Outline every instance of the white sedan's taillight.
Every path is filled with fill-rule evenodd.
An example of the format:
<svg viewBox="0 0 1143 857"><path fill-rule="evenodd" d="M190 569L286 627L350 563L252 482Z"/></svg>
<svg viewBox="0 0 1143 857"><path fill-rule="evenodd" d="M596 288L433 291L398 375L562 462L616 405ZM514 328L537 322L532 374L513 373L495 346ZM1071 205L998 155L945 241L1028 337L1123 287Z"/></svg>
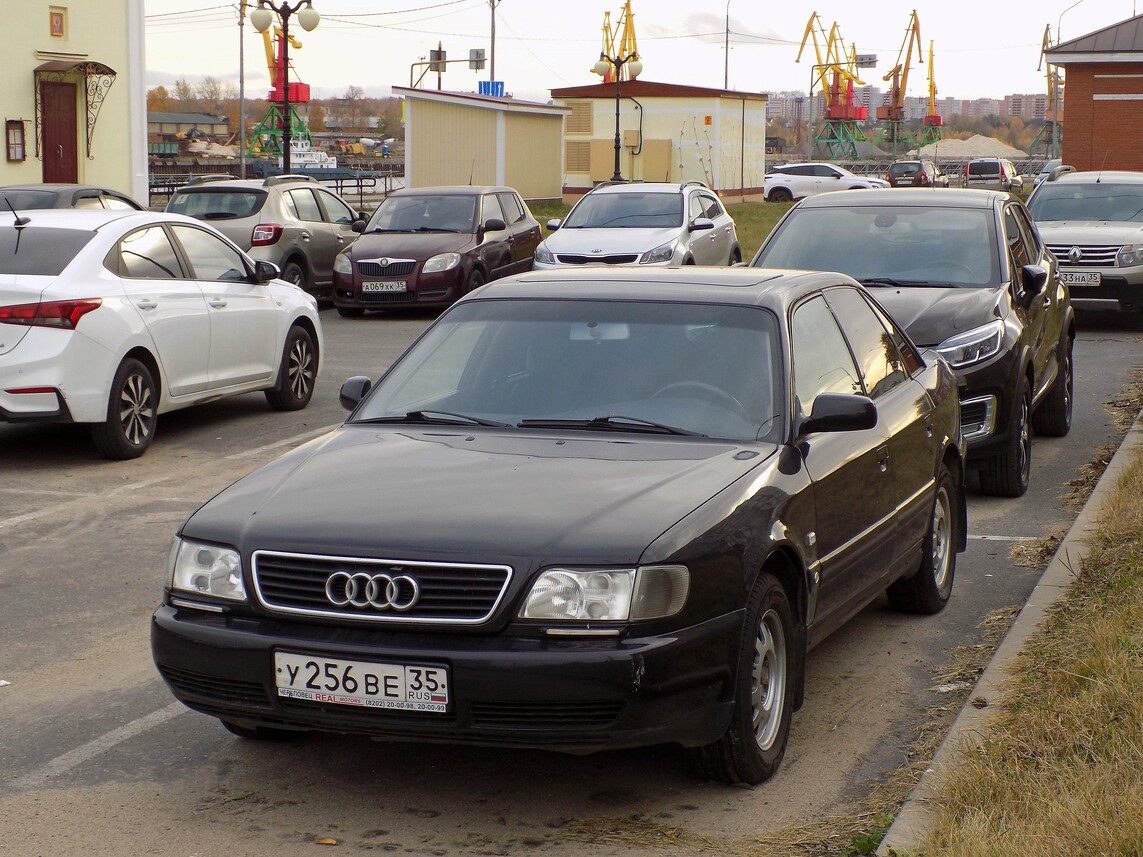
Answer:
<svg viewBox="0 0 1143 857"><path fill-rule="evenodd" d="M0 323L30 326L50 327L73 330L84 315L102 306L102 298L44 302L4 306L0 306Z"/></svg>

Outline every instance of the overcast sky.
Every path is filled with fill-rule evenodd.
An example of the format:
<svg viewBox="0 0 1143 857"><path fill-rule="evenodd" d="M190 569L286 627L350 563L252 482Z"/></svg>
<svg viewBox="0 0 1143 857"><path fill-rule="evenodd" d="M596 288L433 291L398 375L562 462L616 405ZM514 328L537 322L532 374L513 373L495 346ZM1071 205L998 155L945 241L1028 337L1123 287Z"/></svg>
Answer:
<svg viewBox="0 0 1143 857"><path fill-rule="evenodd" d="M1063 42L1132 17L1143 0L963 0L937 3L924 0L875 0L871 2L759 2L755 0L632 0L643 80L721 88L726 74L730 88L748 91L808 90L814 59L813 43L808 43L799 63L795 62L811 14L816 11L825 30L837 23L844 41L862 54L877 54L878 67L862 71L863 82L888 89L882 78L897 62L914 8L920 24L922 62L914 54L906 94L925 96L929 42L933 41L938 97L975 98L1044 91L1045 69L1037 70L1046 25ZM440 41L450 60L466 60L471 48L491 49L492 0L313 0L322 18L318 29L307 33L291 18L291 31L303 44L291 52L292 78L311 84L314 97L339 97L353 84L371 95L388 95L390 86L409 86L412 65L424 61ZM599 82L591 69L601 50L603 16L608 10L615 25L623 0L496 0L495 72L509 93L526 100L547 101L549 89ZM269 83L263 39L249 23L240 31L237 2L219 3L208 0L146 0L147 88L184 79L193 84L208 76L238 84L240 32L244 32L246 90L248 97L264 97ZM450 64L442 82L445 90L473 92L490 71L474 72L463 62ZM436 89L435 73L421 85ZM728 19L730 51L725 51Z"/></svg>

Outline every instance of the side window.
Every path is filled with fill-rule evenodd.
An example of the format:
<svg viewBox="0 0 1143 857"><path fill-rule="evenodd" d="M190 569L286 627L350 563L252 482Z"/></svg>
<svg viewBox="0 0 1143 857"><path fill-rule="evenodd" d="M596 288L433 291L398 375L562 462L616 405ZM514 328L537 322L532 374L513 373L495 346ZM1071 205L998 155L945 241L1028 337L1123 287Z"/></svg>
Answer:
<svg viewBox="0 0 1143 857"><path fill-rule="evenodd" d="M103 194L103 200L104 206L110 210L135 210L135 206L130 203L126 200L114 195L108 194Z"/></svg>
<svg viewBox="0 0 1143 857"><path fill-rule="evenodd" d="M98 195L89 195L75 199L72 207L76 209L83 209L88 210L99 209L103 209L104 205Z"/></svg>
<svg viewBox="0 0 1143 857"><path fill-rule="evenodd" d="M1039 263L1044 251L1041 237L1032 222L1028 210L1022 206L1012 205L1011 210L1019 225L1029 252L1032 263Z"/></svg>
<svg viewBox="0 0 1143 857"><path fill-rule="evenodd" d="M482 208L481 223L485 223L494 218L503 220L507 223L504 213L497 196L493 194L489 194L482 198Z"/></svg>
<svg viewBox="0 0 1143 857"><path fill-rule="evenodd" d="M244 281L248 274L244 260L232 247L206 231L187 225L172 225L172 229L192 267L194 277L199 280L226 281Z"/></svg>
<svg viewBox="0 0 1143 857"><path fill-rule="evenodd" d="M339 224L351 224L354 219L354 212L341 200L329 193L322 191L318 191L318 196L325 211L327 221Z"/></svg>
<svg viewBox="0 0 1143 857"><path fill-rule="evenodd" d="M788 169L788 173L792 175L807 176L814 176L816 173L816 168L810 164L806 166L802 166L792 167Z"/></svg>
<svg viewBox="0 0 1143 857"><path fill-rule="evenodd" d="M136 231L124 237L119 243L118 250L120 275L128 278L151 279L178 279L184 276L176 254L164 229L158 225Z"/></svg>
<svg viewBox="0 0 1143 857"><path fill-rule="evenodd" d="M298 219L311 222L320 222L324 220L321 210L313 193L309 188L288 191L287 195L292 203Z"/></svg>
<svg viewBox="0 0 1143 857"><path fill-rule="evenodd" d="M505 222L509 224L516 223L524 219L524 215L523 208L520 201L514 194L506 193L500 193L498 197L505 216Z"/></svg>
<svg viewBox="0 0 1143 857"><path fill-rule="evenodd" d="M831 289L824 294L836 317L844 320L844 330L856 357L869 397L876 398L906 380L905 363L893 337L861 294L854 289L845 287Z"/></svg>
<svg viewBox="0 0 1143 857"><path fill-rule="evenodd" d="M812 413L813 403L819 394L830 392L850 394L862 392L859 375L842 334L824 298L817 296L797 307L792 317L791 333L795 392L804 415Z"/></svg>
<svg viewBox="0 0 1143 857"><path fill-rule="evenodd" d="M689 198L689 220L693 222L696 219L704 216L704 209L703 202L698 193L692 193Z"/></svg>
<svg viewBox="0 0 1143 857"><path fill-rule="evenodd" d="M1006 241L1014 264L1013 276L1024 265L1032 263L1031 257L1013 207L1010 205L1005 207L1004 220L1004 229Z"/></svg>
<svg viewBox="0 0 1143 857"><path fill-rule="evenodd" d="M701 198L704 208L704 216L713 220L721 216L723 212L721 205L715 197L703 194Z"/></svg>

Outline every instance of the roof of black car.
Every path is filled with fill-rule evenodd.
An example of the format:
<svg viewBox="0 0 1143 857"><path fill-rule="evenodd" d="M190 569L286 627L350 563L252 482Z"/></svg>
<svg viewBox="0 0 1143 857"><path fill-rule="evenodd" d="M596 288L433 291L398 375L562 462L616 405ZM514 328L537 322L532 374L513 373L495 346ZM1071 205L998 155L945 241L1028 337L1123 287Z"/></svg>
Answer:
<svg viewBox="0 0 1143 857"><path fill-rule="evenodd" d="M1011 194L1005 191L959 188L876 188L872 189L857 189L817 194L806 198L799 203L798 208L871 206L897 206L918 205L954 208L992 208L999 198L1010 198Z"/></svg>
<svg viewBox="0 0 1143 857"><path fill-rule="evenodd" d="M796 271L743 267L724 268L692 266L677 268L637 269L588 266L583 268L534 271L491 282L464 300L504 298L540 298L594 300L645 300L686 303L718 303L767 306L777 311L809 292L838 283L857 284L846 275L833 272Z"/></svg>

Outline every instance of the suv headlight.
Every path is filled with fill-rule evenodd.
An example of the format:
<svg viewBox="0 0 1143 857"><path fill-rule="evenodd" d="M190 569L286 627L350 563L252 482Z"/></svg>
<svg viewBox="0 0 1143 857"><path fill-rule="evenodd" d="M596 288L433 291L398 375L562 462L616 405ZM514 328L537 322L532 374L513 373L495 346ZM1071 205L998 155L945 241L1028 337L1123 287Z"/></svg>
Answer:
<svg viewBox="0 0 1143 857"><path fill-rule="evenodd" d="M939 344L934 350L940 354L955 368L960 368L980 362L999 352L1003 340L1004 324L1002 320L998 319L983 326L952 337Z"/></svg>
<svg viewBox="0 0 1143 857"><path fill-rule="evenodd" d="M348 277L352 275L352 264L347 253L340 253L334 258L333 269L334 272Z"/></svg>
<svg viewBox="0 0 1143 857"><path fill-rule="evenodd" d="M1143 245L1127 244L1122 247L1117 255L1117 265L1121 267L1133 267L1143 265Z"/></svg>
<svg viewBox="0 0 1143 857"><path fill-rule="evenodd" d="M534 256L535 261L544 264L556 264L556 260L554 254L547 248L545 244L541 243L536 250Z"/></svg>
<svg viewBox="0 0 1143 857"><path fill-rule="evenodd" d="M647 264L669 262L673 259L677 242L673 240L643 254L638 260L640 264Z"/></svg>
<svg viewBox="0 0 1143 857"><path fill-rule="evenodd" d="M610 570L584 570L557 568L547 570L535 581L520 614L520 618L563 621L622 622L663 618L679 612L686 600L689 587L689 570L683 566L649 566L636 569Z"/></svg>
<svg viewBox="0 0 1143 857"><path fill-rule="evenodd" d="M241 559L238 552L230 548L176 537L171 554L171 589L176 591L236 601L245 601L246 597L242 575Z"/></svg>
<svg viewBox="0 0 1143 857"><path fill-rule="evenodd" d="M430 273L447 271L458 266L461 258L459 254L455 253L444 253L432 257L427 260L422 270L423 273Z"/></svg>

